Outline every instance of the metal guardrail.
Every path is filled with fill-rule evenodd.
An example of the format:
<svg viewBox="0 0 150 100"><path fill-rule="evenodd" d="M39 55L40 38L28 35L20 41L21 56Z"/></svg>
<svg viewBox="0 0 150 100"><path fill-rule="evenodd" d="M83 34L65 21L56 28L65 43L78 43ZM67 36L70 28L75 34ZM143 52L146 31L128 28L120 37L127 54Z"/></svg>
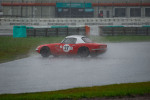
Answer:
<svg viewBox="0 0 150 100"><path fill-rule="evenodd" d="M101 31L101 34L100 35L104 36L108 36L111 35L109 36L123 35L143 35L147 36L150 35L150 27L100 27Z"/></svg>
<svg viewBox="0 0 150 100"><path fill-rule="evenodd" d="M61 36L76 35L86 35L85 28L81 27L77 27L79 28L27 28L27 36L35 36L33 37L40 36L46 36L44 37L53 36Z"/></svg>

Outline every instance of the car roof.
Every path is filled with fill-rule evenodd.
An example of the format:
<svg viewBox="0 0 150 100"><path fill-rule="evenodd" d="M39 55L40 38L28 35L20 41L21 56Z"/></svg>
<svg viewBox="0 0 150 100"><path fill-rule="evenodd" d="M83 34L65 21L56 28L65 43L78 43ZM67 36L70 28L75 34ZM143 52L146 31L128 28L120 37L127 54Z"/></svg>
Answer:
<svg viewBox="0 0 150 100"><path fill-rule="evenodd" d="M71 35L66 37L67 38L81 38L86 36L78 35Z"/></svg>
<svg viewBox="0 0 150 100"><path fill-rule="evenodd" d="M78 35L72 35L70 36L65 37L68 38L76 38L77 39L76 44L79 43L86 43L82 40L83 39L81 38L86 36Z"/></svg>

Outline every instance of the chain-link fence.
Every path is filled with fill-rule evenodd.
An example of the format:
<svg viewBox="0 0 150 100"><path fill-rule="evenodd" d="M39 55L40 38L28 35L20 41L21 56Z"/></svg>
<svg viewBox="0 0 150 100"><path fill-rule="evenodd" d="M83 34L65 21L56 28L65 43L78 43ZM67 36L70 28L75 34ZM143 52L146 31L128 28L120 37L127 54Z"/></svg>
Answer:
<svg viewBox="0 0 150 100"><path fill-rule="evenodd" d="M55 27L57 28L28 28L26 29L27 33L27 36L35 36L33 37L40 36L46 36L44 37L53 36L61 36L76 35L87 35L85 27L63 27L59 28Z"/></svg>
<svg viewBox="0 0 150 100"><path fill-rule="evenodd" d="M101 31L101 34L99 35L107 36L112 35L110 36L123 35L150 35L150 26L148 27L100 27Z"/></svg>

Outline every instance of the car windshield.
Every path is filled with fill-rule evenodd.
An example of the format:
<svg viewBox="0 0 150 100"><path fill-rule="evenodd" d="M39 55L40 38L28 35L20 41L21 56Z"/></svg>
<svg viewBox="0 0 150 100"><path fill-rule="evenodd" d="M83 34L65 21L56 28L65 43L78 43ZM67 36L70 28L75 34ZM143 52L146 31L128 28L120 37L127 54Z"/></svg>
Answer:
<svg viewBox="0 0 150 100"><path fill-rule="evenodd" d="M93 43L93 41L86 37L82 37L82 40L86 43Z"/></svg>
<svg viewBox="0 0 150 100"><path fill-rule="evenodd" d="M75 44L77 40L76 38L65 38L62 42L62 43L67 44Z"/></svg>

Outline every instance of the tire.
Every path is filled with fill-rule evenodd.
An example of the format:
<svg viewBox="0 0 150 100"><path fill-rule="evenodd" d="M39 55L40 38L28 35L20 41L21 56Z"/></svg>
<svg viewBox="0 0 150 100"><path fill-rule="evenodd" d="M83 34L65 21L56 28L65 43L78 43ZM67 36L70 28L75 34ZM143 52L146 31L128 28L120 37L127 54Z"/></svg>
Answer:
<svg viewBox="0 0 150 100"><path fill-rule="evenodd" d="M44 57L49 57L51 53L50 54L50 50L49 47L42 47L40 51L41 56Z"/></svg>
<svg viewBox="0 0 150 100"><path fill-rule="evenodd" d="M86 47L80 47L78 50L78 55L81 57L88 57L90 53L89 49Z"/></svg>

